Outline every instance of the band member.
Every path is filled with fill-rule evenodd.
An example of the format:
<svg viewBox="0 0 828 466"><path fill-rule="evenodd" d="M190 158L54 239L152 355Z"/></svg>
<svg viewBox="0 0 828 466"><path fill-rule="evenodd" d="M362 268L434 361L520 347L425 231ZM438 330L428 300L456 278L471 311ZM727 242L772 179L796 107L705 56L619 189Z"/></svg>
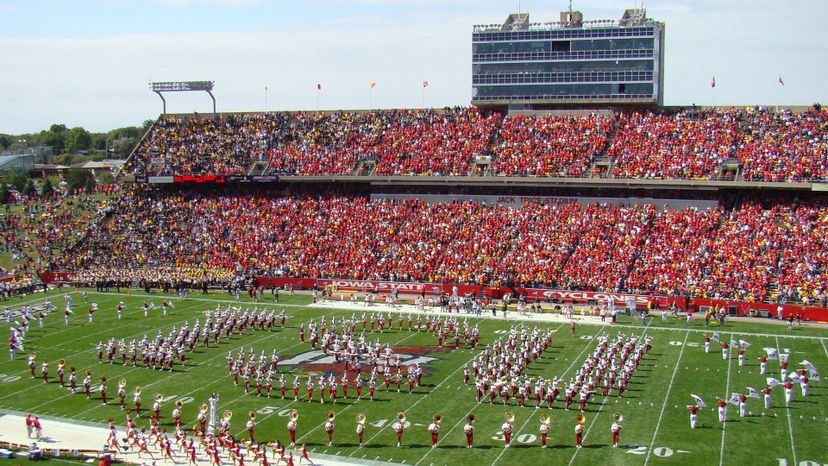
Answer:
<svg viewBox="0 0 828 466"><path fill-rule="evenodd" d="M804 397L808 396L809 389L809 385L808 384L809 380L807 376L803 375L800 378L801 395Z"/></svg>
<svg viewBox="0 0 828 466"><path fill-rule="evenodd" d="M393 425L392 427L396 433L397 437L397 448L401 447L401 442L405 427L404 422L404 416L402 419L398 419Z"/></svg>
<svg viewBox="0 0 828 466"><path fill-rule="evenodd" d="M764 375L766 373L767 365L767 359L764 355L759 358L758 357L760 364L760 374Z"/></svg>
<svg viewBox="0 0 828 466"><path fill-rule="evenodd" d="M329 442L328 441L328 446L332 446L332 437L334 432L335 426L333 420L333 416L329 416L324 425L324 428L328 438Z"/></svg>
<svg viewBox="0 0 828 466"><path fill-rule="evenodd" d="M356 432L358 439L358 441L360 448L363 444L363 437L365 430L365 421L363 417L362 421L358 420L356 427Z"/></svg>
<svg viewBox="0 0 828 466"><path fill-rule="evenodd" d="M45 358L41 366L41 376L43 379L44 383L48 383L48 362Z"/></svg>
<svg viewBox="0 0 828 466"><path fill-rule="evenodd" d="M615 421L611 426L612 439L613 443L613 448L617 448L618 446L620 435L620 431L622 427L618 421Z"/></svg>
<svg viewBox="0 0 828 466"><path fill-rule="evenodd" d="M254 435L256 426L255 417L255 413L251 412L248 420L246 424L246 427L248 434L249 439L251 443L255 443L255 439Z"/></svg>
<svg viewBox="0 0 828 466"><path fill-rule="evenodd" d="M771 395L772 387L768 386L761 390L762 395L763 393L764 408L766 409L770 409L771 407Z"/></svg>
<svg viewBox="0 0 828 466"><path fill-rule="evenodd" d="M687 408L690 414L690 425L691 429L695 429L696 427L698 417L698 413L699 409L697 406L693 405L688 405Z"/></svg>
<svg viewBox="0 0 828 466"><path fill-rule="evenodd" d="M289 436L291 441L290 445L291 447L295 446L296 436L297 422L292 416L287 424L287 428L289 433Z"/></svg>
<svg viewBox="0 0 828 466"><path fill-rule="evenodd" d="M582 445L584 427L582 423L577 423L575 427L576 447L581 449Z"/></svg>
<svg viewBox="0 0 828 466"><path fill-rule="evenodd" d="M722 340L721 344L722 352L722 356L723 360L727 360L729 356L729 346L727 342Z"/></svg>
<svg viewBox="0 0 828 466"><path fill-rule="evenodd" d="M431 435L432 444L432 448L436 448L437 444L440 427L439 419L435 419L428 427L428 430Z"/></svg>
<svg viewBox="0 0 828 466"><path fill-rule="evenodd" d="M743 394L739 394L738 397L738 401L739 413L740 417L744 417L747 415L746 402L746 396Z"/></svg>
<svg viewBox="0 0 828 466"><path fill-rule="evenodd" d="M512 429L512 423L510 420L506 420L501 427L504 437L505 444L504 448L509 448L511 439Z"/></svg>
<svg viewBox="0 0 828 466"><path fill-rule="evenodd" d="M467 448L473 448L474 434L474 416L470 414L468 421L464 427L464 432L466 436Z"/></svg>
<svg viewBox="0 0 828 466"><path fill-rule="evenodd" d="M547 443L548 435L550 428L550 426L548 422L542 422L540 426L541 442L542 448L547 448Z"/></svg>
<svg viewBox="0 0 828 466"><path fill-rule="evenodd" d="M101 383L99 388L101 396L101 401L103 405L105 405L107 400L107 391L106 378L102 377L101 379Z"/></svg>
<svg viewBox="0 0 828 466"><path fill-rule="evenodd" d="M785 400L786 404L788 404L792 403L793 399L793 385L791 381L787 380L783 385L784 386L785 394Z"/></svg>
<svg viewBox="0 0 828 466"><path fill-rule="evenodd" d="M711 344L711 340L710 336L705 333L703 336L704 338L704 345L705 353L709 353L710 352Z"/></svg>

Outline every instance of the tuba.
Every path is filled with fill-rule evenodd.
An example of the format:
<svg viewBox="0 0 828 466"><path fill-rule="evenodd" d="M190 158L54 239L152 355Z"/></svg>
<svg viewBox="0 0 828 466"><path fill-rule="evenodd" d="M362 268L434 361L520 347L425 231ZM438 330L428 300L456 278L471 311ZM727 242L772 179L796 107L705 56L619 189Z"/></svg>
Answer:
<svg viewBox="0 0 828 466"><path fill-rule="evenodd" d="M182 400L178 400L175 402L175 406L180 409L182 408L184 404Z"/></svg>
<svg viewBox="0 0 828 466"><path fill-rule="evenodd" d="M60 359L58 362L58 368L63 368L65 365L65 361L64 359Z"/></svg>
<svg viewBox="0 0 828 466"><path fill-rule="evenodd" d="M549 415L545 413L541 413L540 418L542 424L548 425L551 423L551 419Z"/></svg>
<svg viewBox="0 0 828 466"><path fill-rule="evenodd" d="M620 412L616 412L613 416L614 420L618 423L621 423L623 420L624 419L622 414Z"/></svg>
<svg viewBox="0 0 828 466"><path fill-rule="evenodd" d="M233 414L231 410L226 410L223 415L223 419L228 422L229 422L232 417Z"/></svg>
<svg viewBox="0 0 828 466"><path fill-rule="evenodd" d="M327 415L327 419L329 422L333 422L335 420L336 414L332 411L328 411Z"/></svg>
<svg viewBox="0 0 828 466"><path fill-rule="evenodd" d="M249 411L248 416L251 421L255 420L256 415L255 411L251 411L253 410Z"/></svg>
<svg viewBox="0 0 828 466"><path fill-rule="evenodd" d="M433 422L438 425L440 425L442 421L442 416L439 414L435 414L433 417Z"/></svg>
<svg viewBox="0 0 828 466"><path fill-rule="evenodd" d="M363 424L366 422L366 418L365 414L361 413L358 413L356 416L356 422L359 424Z"/></svg>
<svg viewBox="0 0 828 466"><path fill-rule="evenodd" d="M107 380L106 377L102 377L101 376L100 381L105 384Z"/></svg>
<svg viewBox="0 0 828 466"><path fill-rule="evenodd" d="M160 403L161 402L163 398L162 394L158 393L156 393L155 396L155 400Z"/></svg>
<svg viewBox="0 0 828 466"><path fill-rule="evenodd" d="M140 396L141 394L141 388L138 386L137 385L134 389L134 393L136 396Z"/></svg>
<svg viewBox="0 0 828 466"><path fill-rule="evenodd" d="M121 378L119 382L119 388L121 387L125 387L127 383L126 379L125 378Z"/></svg>
<svg viewBox="0 0 828 466"><path fill-rule="evenodd" d="M403 412L398 412L396 415L396 417L398 421L400 424L404 424L406 420L406 414Z"/></svg>
<svg viewBox="0 0 828 466"><path fill-rule="evenodd" d="M208 410L208 406L206 403L202 403L199 410L201 412L199 413L205 414Z"/></svg>
<svg viewBox="0 0 828 466"><path fill-rule="evenodd" d="M576 423L581 424L585 424L586 420L584 415L579 413L575 417Z"/></svg>
<svg viewBox="0 0 828 466"><path fill-rule="evenodd" d="M299 417L299 414L297 410L291 410L289 417L291 421L297 421Z"/></svg>
<svg viewBox="0 0 828 466"><path fill-rule="evenodd" d="M506 412L505 415L505 419L507 423L512 424L515 422L515 416L513 412Z"/></svg>
<svg viewBox="0 0 828 466"><path fill-rule="evenodd" d="M475 417L472 413L471 415L469 415L467 419L468 421L468 423L473 424L475 421Z"/></svg>

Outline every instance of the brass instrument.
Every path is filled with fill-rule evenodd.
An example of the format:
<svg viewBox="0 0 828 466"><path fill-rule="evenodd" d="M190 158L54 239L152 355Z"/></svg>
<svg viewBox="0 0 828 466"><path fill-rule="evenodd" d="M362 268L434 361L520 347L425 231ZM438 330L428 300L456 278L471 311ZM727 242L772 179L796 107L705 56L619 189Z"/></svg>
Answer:
<svg viewBox="0 0 828 466"><path fill-rule="evenodd" d="M208 406L206 403L202 403L200 407L200 413L205 414L208 410Z"/></svg>
<svg viewBox="0 0 828 466"><path fill-rule="evenodd" d="M63 368L65 365L65 361L64 359L60 359L58 362L58 366L59 368Z"/></svg>
<svg viewBox="0 0 828 466"><path fill-rule="evenodd" d="M134 389L134 394L140 396L141 392L141 388L138 386L137 385Z"/></svg>
<svg viewBox="0 0 828 466"><path fill-rule="evenodd" d="M102 383L106 383L106 379L107 381L106 377L101 377L100 380Z"/></svg>
<svg viewBox="0 0 828 466"><path fill-rule="evenodd" d="M475 417L472 413L471 415L469 415L467 419L469 423L474 423L475 421Z"/></svg>
<svg viewBox="0 0 828 466"><path fill-rule="evenodd" d="M440 425L442 421L442 416L439 414L435 414L433 417L433 422L438 425Z"/></svg>
<svg viewBox="0 0 828 466"><path fill-rule="evenodd" d="M361 413L358 413L356 416L356 422L359 424L363 424L366 422L366 418L365 414Z"/></svg>
<svg viewBox="0 0 828 466"><path fill-rule="evenodd" d="M506 412L505 415L505 419L507 423L512 424L515 422L515 417L514 413L510 412Z"/></svg>
<svg viewBox="0 0 828 466"><path fill-rule="evenodd" d="M292 410L290 413L289 418L294 421L297 421L299 417L299 414L297 410Z"/></svg>
<svg viewBox="0 0 828 466"><path fill-rule="evenodd" d="M180 409L182 408L184 404L182 400L178 400L175 402L175 406Z"/></svg>
<svg viewBox="0 0 828 466"><path fill-rule="evenodd" d="M231 410L226 410L223 415L223 418L224 420L229 422L232 417L233 414Z"/></svg>
<svg viewBox="0 0 828 466"><path fill-rule="evenodd" d="M163 398L163 397L160 393L156 393L155 396L155 400L159 402L160 403Z"/></svg>
<svg viewBox="0 0 828 466"><path fill-rule="evenodd" d="M249 411L248 416L250 420L255 420L256 415L255 411Z"/></svg>
<svg viewBox="0 0 828 466"><path fill-rule="evenodd" d="M623 420L623 416L620 412L616 412L613 417L614 419L617 423L621 423Z"/></svg>
<svg viewBox="0 0 828 466"><path fill-rule="evenodd" d="M126 386L127 382L125 378L121 378L119 382L119 387L123 387Z"/></svg>
<svg viewBox="0 0 828 466"><path fill-rule="evenodd" d="M549 415L545 413L541 413L540 418L542 424L548 425L551 423L551 419Z"/></svg>
<svg viewBox="0 0 828 466"><path fill-rule="evenodd" d="M584 415L579 413L575 417L576 423L581 424L585 424L586 420Z"/></svg>
<svg viewBox="0 0 828 466"><path fill-rule="evenodd" d="M328 411L327 416L327 418L329 422L333 422L336 416L336 414L332 411Z"/></svg>
<svg viewBox="0 0 828 466"><path fill-rule="evenodd" d="M406 414L403 412L398 412L396 415L396 417L399 423L401 424L405 423L406 419Z"/></svg>

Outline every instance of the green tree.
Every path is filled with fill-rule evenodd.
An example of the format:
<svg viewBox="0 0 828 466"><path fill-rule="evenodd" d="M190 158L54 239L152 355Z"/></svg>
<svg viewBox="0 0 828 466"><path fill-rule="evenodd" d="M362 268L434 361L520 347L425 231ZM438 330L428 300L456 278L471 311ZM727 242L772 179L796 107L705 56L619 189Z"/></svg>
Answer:
<svg viewBox="0 0 828 466"><path fill-rule="evenodd" d="M41 187L41 196L46 197L50 196L53 192L53 186L50 179L46 178L42 184Z"/></svg>
<svg viewBox="0 0 828 466"><path fill-rule="evenodd" d="M75 127L68 131L64 143L64 150L69 151L82 150L86 150L90 148L92 144L92 138L88 131L81 127Z"/></svg>
<svg viewBox="0 0 828 466"><path fill-rule="evenodd" d="M9 202L11 194L10 193L7 185L5 184L0 184L0 204L6 204Z"/></svg>
<svg viewBox="0 0 828 466"><path fill-rule="evenodd" d="M86 188L91 185L93 189L95 185L94 176L87 170L75 168L68 171L65 176L65 180L67 183L67 188L70 193L74 193L77 189Z"/></svg>
<svg viewBox="0 0 828 466"><path fill-rule="evenodd" d="M65 124L52 124L49 129L49 132L54 133L60 133L65 132L68 130Z"/></svg>
<svg viewBox="0 0 828 466"><path fill-rule="evenodd" d="M20 173L16 172L12 172L4 176L4 183L10 185L20 192L23 192L28 177Z"/></svg>
<svg viewBox="0 0 828 466"><path fill-rule="evenodd" d="M12 142L12 138L8 135L2 134L4 135L0 135L0 149L4 150L11 146Z"/></svg>

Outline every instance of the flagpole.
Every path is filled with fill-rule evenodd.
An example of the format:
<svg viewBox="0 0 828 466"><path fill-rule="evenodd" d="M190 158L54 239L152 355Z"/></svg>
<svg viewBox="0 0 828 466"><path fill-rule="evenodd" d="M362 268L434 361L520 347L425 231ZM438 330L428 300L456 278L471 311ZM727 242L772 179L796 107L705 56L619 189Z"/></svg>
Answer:
<svg viewBox="0 0 828 466"><path fill-rule="evenodd" d="M266 85L264 86L265 94L265 104L264 109L266 114L268 111L268 86Z"/></svg>
<svg viewBox="0 0 828 466"><path fill-rule="evenodd" d="M319 111L319 99L320 91L318 87L317 86L316 97L316 109L318 113Z"/></svg>
<svg viewBox="0 0 828 466"><path fill-rule="evenodd" d="M374 88L369 86L369 106L368 111L372 110L372 89Z"/></svg>
<svg viewBox="0 0 828 466"><path fill-rule="evenodd" d="M425 109L425 86L422 86L422 108Z"/></svg>

